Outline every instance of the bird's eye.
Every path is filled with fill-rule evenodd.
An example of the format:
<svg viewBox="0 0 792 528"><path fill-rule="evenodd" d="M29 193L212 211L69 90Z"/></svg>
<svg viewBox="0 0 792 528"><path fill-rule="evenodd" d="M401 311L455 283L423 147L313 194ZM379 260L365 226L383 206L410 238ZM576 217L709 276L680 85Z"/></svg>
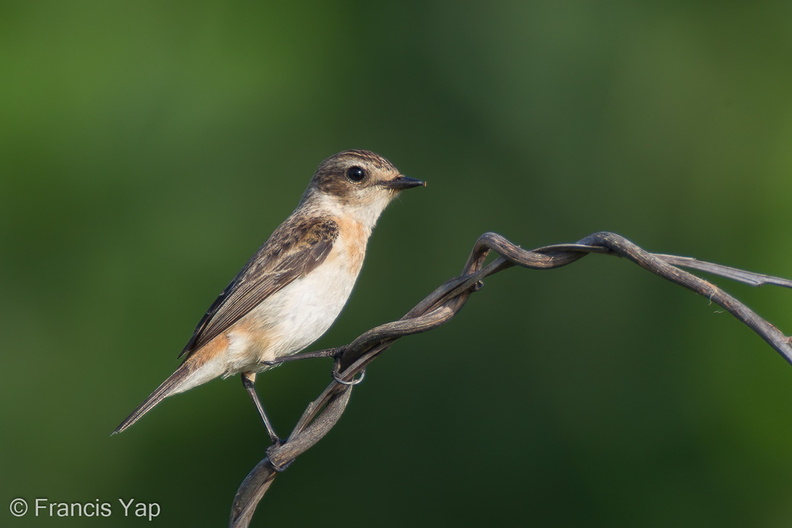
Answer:
<svg viewBox="0 0 792 528"><path fill-rule="evenodd" d="M346 169L346 176L349 180L353 182L358 183L364 180L367 175L367 171L363 168L358 166L354 166Z"/></svg>

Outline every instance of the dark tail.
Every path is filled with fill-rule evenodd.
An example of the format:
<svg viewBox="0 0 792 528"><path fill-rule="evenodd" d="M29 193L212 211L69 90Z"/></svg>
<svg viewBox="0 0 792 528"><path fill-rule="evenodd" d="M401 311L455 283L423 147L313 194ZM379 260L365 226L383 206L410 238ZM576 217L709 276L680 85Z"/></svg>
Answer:
<svg viewBox="0 0 792 528"><path fill-rule="evenodd" d="M175 393L184 380L192 371L185 362L177 370L158 387L113 431L112 435L122 432L132 425L155 406L165 398Z"/></svg>

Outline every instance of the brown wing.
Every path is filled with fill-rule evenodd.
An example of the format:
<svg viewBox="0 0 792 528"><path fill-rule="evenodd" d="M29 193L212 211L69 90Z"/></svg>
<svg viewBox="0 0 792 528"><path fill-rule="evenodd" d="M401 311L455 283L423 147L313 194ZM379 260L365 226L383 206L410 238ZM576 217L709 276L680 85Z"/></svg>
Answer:
<svg viewBox="0 0 792 528"><path fill-rule="evenodd" d="M329 217L317 220L314 216L297 222L286 222L279 227L233 280L220 294L197 325L192 336L179 355L190 355L227 329L261 302L296 279L306 275L324 261L329 253L338 234L338 224Z"/></svg>

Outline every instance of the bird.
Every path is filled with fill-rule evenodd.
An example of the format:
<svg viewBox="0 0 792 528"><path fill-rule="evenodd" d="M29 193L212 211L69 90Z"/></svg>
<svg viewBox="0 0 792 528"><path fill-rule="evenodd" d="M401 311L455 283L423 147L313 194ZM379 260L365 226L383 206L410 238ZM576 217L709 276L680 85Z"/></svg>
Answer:
<svg viewBox="0 0 792 528"><path fill-rule="evenodd" d="M352 149L339 152L320 163L297 207L276 229L207 310L179 355L183 360L179 367L146 398L111 434L117 434L127 429L168 396L184 392L218 377L225 378L239 374L274 444L280 442L263 408L254 387L256 375L271 368L280 361L298 354L326 332L347 302L362 266L369 238L381 213L402 190L427 185L424 181L402 175L392 163L380 155L367 150Z"/></svg>

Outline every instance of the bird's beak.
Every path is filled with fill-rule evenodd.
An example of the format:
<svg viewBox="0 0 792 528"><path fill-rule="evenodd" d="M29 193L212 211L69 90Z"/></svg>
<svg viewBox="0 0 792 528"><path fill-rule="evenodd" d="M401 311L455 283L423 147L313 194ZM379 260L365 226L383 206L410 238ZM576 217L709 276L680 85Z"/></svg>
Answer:
<svg viewBox="0 0 792 528"><path fill-rule="evenodd" d="M396 178L392 180L388 181L382 182L382 185L395 190L402 190L415 187L422 186L426 186L426 182L416 179L401 175Z"/></svg>

